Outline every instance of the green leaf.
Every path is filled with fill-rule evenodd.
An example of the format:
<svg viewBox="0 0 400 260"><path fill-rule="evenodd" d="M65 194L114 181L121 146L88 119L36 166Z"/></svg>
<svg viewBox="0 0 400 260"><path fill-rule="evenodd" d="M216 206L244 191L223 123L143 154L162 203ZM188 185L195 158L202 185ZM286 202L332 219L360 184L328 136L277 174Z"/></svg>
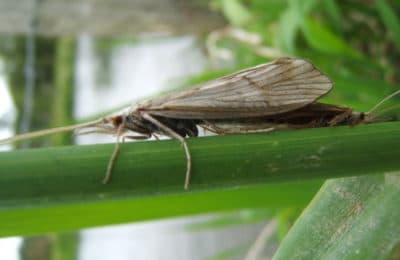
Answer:
<svg viewBox="0 0 400 260"><path fill-rule="evenodd" d="M305 17L321 2L318 0L290 0L290 4L300 12L301 12L303 17Z"/></svg>
<svg viewBox="0 0 400 260"><path fill-rule="evenodd" d="M100 184L113 148L113 144L64 147L0 152L0 221L2 225L0 236L69 230L85 227L168 217L247 208L285 208L293 206L303 207L319 188L319 182L303 182L307 180L381 173L400 170L400 143L398 139L400 132L400 122L344 127L338 127L257 134L218 136L188 139L193 161L192 181L189 192L183 190L185 159L182 148L176 140L128 143L121 146L121 152L116 162L113 179L109 185ZM278 183L276 182L303 181L298 183Z"/></svg>
<svg viewBox="0 0 400 260"><path fill-rule="evenodd" d="M274 256L274 260L285 259L398 259L400 243L400 174L382 174L381 175L360 177L332 180L325 183L317 195L300 217L292 228Z"/></svg>
<svg viewBox="0 0 400 260"><path fill-rule="evenodd" d="M222 5L222 10L225 16L233 26L241 26L247 24L251 19L251 14L243 4L238 0L223 0L221 1Z"/></svg>
<svg viewBox="0 0 400 260"><path fill-rule="evenodd" d="M315 49L328 54L340 55L345 56L349 56L357 59L362 58L362 54L356 50L355 50L323 24L319 23L312 19L310 18L304 20L304 23L302 23L302 31L308 43Z"/></svg>
<svg viewBox="0 0 400 260"><path fill-rule="evenodd" d="M286 11L283 12L279 20L279 33L277 39L277 44L282 50L291 54L295 53L296 49L296 44L295 40L301 25L308 16L313 9L319 2L315 0L306 0L302 1L296 0L289 0L289 6Z"/></svg>
<svg viewBox="0 0 400 260"><path fill-rule="evenodd" d="M279 32L277 36L277 45L284 51L290 53L294 53L296 49L295 41L301 22L301 17L297 11L293 8L289 8L285 11L284 11L279 20Z"/></svg>
<svg viewBox="0 0 400 260"><path fill-rule="evenodd" d="M327 12L327 13L332 21L333 26L335 26L335 29L340 32L342 31L343 17L341 13L340 9L336 1L334 0L324 0L323 2L323 6Z"/></svg>
<svg viewBox="0 0 400 260"><path fill-rule="evenodd" d="M219 214L215 218L201 222L187 225L185 229L192 231L199 231L207 229L225 228L228 226L234 226L241 225L263 221L272 218L277 212L281 212L283 209L273 209L275 210L267 209L254 209L250 210L245 210L238 212L226 214Z"/></svg>
<svg viewBox="0 0 400 260"><path fill-rule="evenodd" d="M375 4L378 12L383 22L387 28L389 32L390 32L394 42L396 44L397 48L400 48L400 21L398 16L395 12L385 0L375 0Z"/></svg>
<svg viewBox="0 0 400 260"><path fill-rule="evenodd" d="M75 230L81 228L133 222L171 217L185 216L189 215L231 211L246 208L259 208L304 207L310 201L321 185L321 181L310 181L298 183L282 183L226 189L220 189L216 191L193 191L185 192L182 187L177 193L158 192L154 187L152 193L132 194L126 189L117 189L102 185L96 180L99 187L96 191L86 190L82 188L64 187L76 194L60 194L54 191L37 192L29 195L23 194L16 200L2 201L0 209L0 220L2 224L0 231L0 237ZM133 189L134 183L130 183Z"/></svg>

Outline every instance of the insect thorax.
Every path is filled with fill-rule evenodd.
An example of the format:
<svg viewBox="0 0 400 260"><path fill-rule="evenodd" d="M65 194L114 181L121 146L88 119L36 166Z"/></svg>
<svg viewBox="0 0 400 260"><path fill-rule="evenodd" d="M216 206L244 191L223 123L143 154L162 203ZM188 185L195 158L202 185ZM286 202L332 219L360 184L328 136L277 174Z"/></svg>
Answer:
<svg viewBox="0 0 400 260"><path fill-rule="evenodd" d="M149 121L145 119L138 113L129 113L131 114L121 116L121 120L115 120L124 124L125 129L138 133L148 135L156 134L169 135L165 132L156 125ZM178 134L183 137L192 137L198 135L197 122L194 120L179 119L163 117L159 117L154 116L158 121Z"/></svg>
<svg viewBox="0 0 400 260"><path fill-rule="evenodd" d="M147 135L151 135L153 133L157 130L153 124L149 122L142 118L139 114L131 113L130 114L121 116L123 120L122 121L124 124L124 128L133 132Z"/></svg>

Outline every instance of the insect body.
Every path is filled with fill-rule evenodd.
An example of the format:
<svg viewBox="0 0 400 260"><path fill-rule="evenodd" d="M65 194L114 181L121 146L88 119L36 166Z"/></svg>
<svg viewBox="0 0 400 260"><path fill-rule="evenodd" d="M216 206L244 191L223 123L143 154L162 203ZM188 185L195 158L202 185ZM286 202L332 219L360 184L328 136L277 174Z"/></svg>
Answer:
<svg viewBox="0 0 400 260"><path fill-rule="evenodd" d="M114 162L119 151L120 139L147 139L153 136L163 135L179 140L183 146L187 160L186 178L184 186L187 190L190 181L191 165L191 157L185 138L198 136L197 125L218 134L235 133L243 133L293 128L321 127L339 125L351 125L367 121L368 113L362 113L354 112L349 108L319 103L315 101L330 91L333 85L330 79L306 60L291 58L282 58L275 61L240 71L187 90L137 104L125 113L82 124L34 132L20 135L6 139L0 140L0 144L64 131L77 130L81 133L99 133L112 134L117 136L116 146L109 163L106 176L103 182L107 183L110 179ZM399 93L395 93L380 103L384 101Z"/></svg>
<svg viewBox="0 0 400 260"><path fill-rule="evenodd" d="M241 133L262 132L276 130L312 128L345 125L355 125L365 121L365 113L359 112L355 112L350 108L314 102L302 108L276 115L251 118L243 118L227 120L226 119L206 120L202 126L210 131L220 134L235 133Z"/></svg>
<svg viewBox="0 0 400 260"><path fill-rule="evenodd" d="M184 137L188 136L196 136L195 125L202 125L206 128L213 130L212 125L206 120L226 120L246 118L260 118L277 115L296 110L312 103L330 90L333 85L329 78L322 73L310 63L302 59L282 58L272 62L247 69L212 81L191 89L157 99L153 99L137 105L126 115L111 118L105 120L113 123L112 129L114 129L119 137L126 129L143 135L134 138L147 138L154 134L162 134L179 140L183 145L187 159L187 167L185 183L186 190L190 182L191 160L190 153ZM119 149L117 145L109 165L109 170L104 182L108 182L114 159Z"/></svg>

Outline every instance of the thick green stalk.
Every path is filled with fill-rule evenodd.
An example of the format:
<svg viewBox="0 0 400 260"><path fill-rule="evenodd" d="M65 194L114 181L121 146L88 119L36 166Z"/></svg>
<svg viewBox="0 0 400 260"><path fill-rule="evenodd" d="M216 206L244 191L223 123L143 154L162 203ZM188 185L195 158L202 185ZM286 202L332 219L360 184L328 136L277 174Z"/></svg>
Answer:
<svg viewBox="0 0 400 260"><path fill-rule="evenodd" d="M113 180L107 185L101 184L109 158L114 148L113 144L81 146L73 146L15 151L0 153L0 221L4 226L0 230L1 235L75 229L81 227L148 219L251 207L282 207L306 204L319 186L314 183L285 184L280 182L319 179L400 171L400 122L347 127L341 127L257 134L207 137L188 139L193 161L192 181L189 192L183 190L185 159L182 148L176 140L127 143L123 145L115 166ZM21 229L21 217L28 224ZM40 226L44 219L47 225ZM233 188L237 190L224 191Z"/></svg>

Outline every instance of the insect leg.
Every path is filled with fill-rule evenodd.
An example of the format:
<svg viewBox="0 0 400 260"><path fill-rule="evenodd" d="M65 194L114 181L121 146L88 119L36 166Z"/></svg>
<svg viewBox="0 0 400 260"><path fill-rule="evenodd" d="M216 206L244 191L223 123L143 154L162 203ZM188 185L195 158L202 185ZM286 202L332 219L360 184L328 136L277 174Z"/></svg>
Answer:
<svg viewBox="0 0 400 260"><path fill-rule="evenodd" d="M205 124L200 124L199 126L205 130L211 132L211 133L220 134L225 134L225 133L224 129L221 128L217 126L216 125L209 122L205 121Z"/></svg>
<svg viewBox="0 0 400 260"><path fill-rule="evenodd" d="M341 122L347 118L352 115L352 109L349 109L340 114L336 116L328 122L328 126L335 126L341 123Z"/></svg>
<svg viewBox="0 0 400 260"><path fill-rule="evenodd" d="M149 114L147 113L142 113L142 117L155 125L165 132L168 135L180 141L184 148L185 153L186 155L187 163L187 167L185 180L184 189L187 190L190 182L191 172L191 157L189 149L186 141L184 137L181 136L164 124Z"/></svg>
<svg viewBox="0 0 400 260"><path fill-rule="evenodd" d="M228 122L227 124L221 123L222 124L215 123L208 121L205 120L204 123L199 126L208 131L221 135L228 134L247 134L251 133L270 132L276 130L276 127L272 126L271 124L265 125L261 124L245 123L236 122L238 123L230 123Z"/></svg>
<svg viewBox="0 0 400 260"><path fill-rule="evenodd" d="M95 133L96 134L109 134L111 135L115 133L115 130L113 129L96 129L83 131L82 129L78 129L74 131L73 135L75 136L86 135Z"/></svg>
<svg viewBox="0 0 400 260"><path fill-rule="evenodd" d="M125 123L123 123L119 125L119 126L116 133L117 135L117 139L116 141L114 150L110 159L107 167L107 171L105 176L102 182L103 184L107 184L110 180L112 175L112 171L115 161L120 150L120 137L121 137L125 127ZM124 142L125 138L122 138L122 142Z"/></svg>

